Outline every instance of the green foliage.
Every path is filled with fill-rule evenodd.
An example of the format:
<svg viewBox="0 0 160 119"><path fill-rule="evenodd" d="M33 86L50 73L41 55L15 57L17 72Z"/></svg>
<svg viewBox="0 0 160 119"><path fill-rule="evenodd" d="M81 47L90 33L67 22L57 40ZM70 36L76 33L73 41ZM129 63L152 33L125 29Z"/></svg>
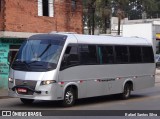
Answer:
<svg viewBox="0 0 160 119"><path fill-rule="evenodd" d="M123 17L127 17L130 19L142 19L142 15L145 11L146 15L146 18L154 18L158 16L158 13L160 18L160 0L83 0L84 16L84 25L88 27L90 31L89 32L90 34L94 34L93 32L95 28L101 29L101 33L106 33L106 30L108 26L109 28L110 17L113 16L119 17L121 19L125 18Z"/></svg>

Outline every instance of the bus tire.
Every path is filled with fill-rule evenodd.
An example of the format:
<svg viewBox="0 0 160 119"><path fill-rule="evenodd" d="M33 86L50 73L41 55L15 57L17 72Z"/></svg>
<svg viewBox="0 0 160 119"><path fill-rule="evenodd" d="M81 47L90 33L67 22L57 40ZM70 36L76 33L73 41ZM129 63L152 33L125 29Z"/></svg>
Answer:
<svg viewBox="0 0 160 119"><path fill-rule="evenodd" d="M124 87L123 93L121 94L121 98L125 100L129 98L131 93L131 84L130 86L127 82Z"/></svg>
<svg viewBox="0 0 160 119"><path fill-rule="evenodd" d="M21 102L24 104L32 104L34 101L34 99L30 99L20 98Z"/></svg>
<svg viewBox="0 0 160 119"><path fill-rule="evenodd" d="M65 107L69 107L74 105L76 97L75 91L71 88L67 88L64 95L64 99L62 103L63 106Z"/></svg>

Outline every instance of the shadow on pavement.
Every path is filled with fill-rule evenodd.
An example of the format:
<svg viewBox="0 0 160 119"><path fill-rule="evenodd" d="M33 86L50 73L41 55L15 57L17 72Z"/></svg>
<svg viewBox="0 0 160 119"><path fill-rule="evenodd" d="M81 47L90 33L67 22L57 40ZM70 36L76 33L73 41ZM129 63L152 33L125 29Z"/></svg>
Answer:
<svg viewBox="0 0 160 119"><path fill-rule="evenodd" d="M126 101L126 100L121 100L119 96L117 95L111 95L107 96L96 97L81 99L77 100L75 105L72 107L77 106L75 107L80 106L86 106L96 104L110 103L113 102L111 103L115 102ZM46 107L47 109L50 108L63 109L65 108L61 106L59 101L41 101L37 100L31 105L25 105L21 103L22 104L18 104L19 107L26 107L37 108L37 109L41 108L45 109ZM148 96L140 95L131 95L130 99L127 100L137 99L140 99ZM69 107L68 108L69 110Z"/></svg>

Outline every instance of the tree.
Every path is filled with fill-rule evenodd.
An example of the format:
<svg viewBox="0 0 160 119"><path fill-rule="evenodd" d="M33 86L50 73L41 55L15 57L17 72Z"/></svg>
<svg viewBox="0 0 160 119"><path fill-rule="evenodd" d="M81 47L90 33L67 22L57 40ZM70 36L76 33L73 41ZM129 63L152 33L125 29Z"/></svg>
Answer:
<svg viewBox="0 0 160 119"><path fill-rule="evenodd" d="M101 33L106 33L107 29L109 25L108 24L112 15L118 17L118 35L120 35L120 31L121 21L123 18L127 17L130 19L142 19L142 13L146 13L146 18L155 18L156 14L158 16L157 14L160 14L160 1L158 0L83 0L84 16L83 15L84 21L84 26L88 26L87 27L89 30L89 34L94 34L95 28L99 29L103 29L101 31Z"/></svg>
<svg viewBox="0 0 160 119"><path fill-rule="evenodd" d="M97 0L96 3L96 11L97 9L96 13L97 17L99 17L98 21L99 20L98 24L99 22L98 27L99 25L102 29L102 33L106 34L107 33L108 21L110 21L110 17L112 13L111 8L111 3L110 5L111 1L112 0Z"/></svg>
<svg viewBox="0 0 160 119"><path fill-rule="evenodd" d="M113 0L111 1L112 5L113 10L114 8L113 15L114 15L118 17L118 35L120 35L120 32L121 20L125 18L125 12L127 11L128 3L129 5L129 0Z"/></svg>
<svg viewBox="0 0 160 119"><path fill-rule="evenodd" d="M84 10L83 9L84 17L84 25L87 26L89 33L90 34L94 34L95 28L99 28L103 30L102 31L101 33L106 33L108 25L109 20L110 21L111 12L110 1L112 0L87 0L89 1L85 1L83 2Z"/></svg>
<svg viewBox="0 0 160 119"><path fill-rule="evenodd" d="M94 35L95 25L95 1L97 0L86 0L88 1L83 0L84 10L83 10L85 15L87 16L84 17L85 21L84 19L84 24L88 24L87 25L89 31L89 35L90 34Z"/></svg>
<svg viewBox="0 0 160 119"><path fill-rule="evenodd" d="M143 15L143 13L146 13L146 18L154 18L156 13L158 13L158 5L160 5L160 4L159 0L129 0L129 9L128 13L129 15L129 19L142 19Z"/></svg>

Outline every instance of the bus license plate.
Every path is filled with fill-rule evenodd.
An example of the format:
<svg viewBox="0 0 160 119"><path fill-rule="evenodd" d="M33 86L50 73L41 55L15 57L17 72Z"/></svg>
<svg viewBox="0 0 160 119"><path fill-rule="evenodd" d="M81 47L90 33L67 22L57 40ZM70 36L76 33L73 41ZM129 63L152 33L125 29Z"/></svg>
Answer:
<svg viewBox="0 0 160 119"><path fill-rule="evenodd" d="M27 89L22 88L18 88L17 91L21 93L27 93Z"/></svg>

